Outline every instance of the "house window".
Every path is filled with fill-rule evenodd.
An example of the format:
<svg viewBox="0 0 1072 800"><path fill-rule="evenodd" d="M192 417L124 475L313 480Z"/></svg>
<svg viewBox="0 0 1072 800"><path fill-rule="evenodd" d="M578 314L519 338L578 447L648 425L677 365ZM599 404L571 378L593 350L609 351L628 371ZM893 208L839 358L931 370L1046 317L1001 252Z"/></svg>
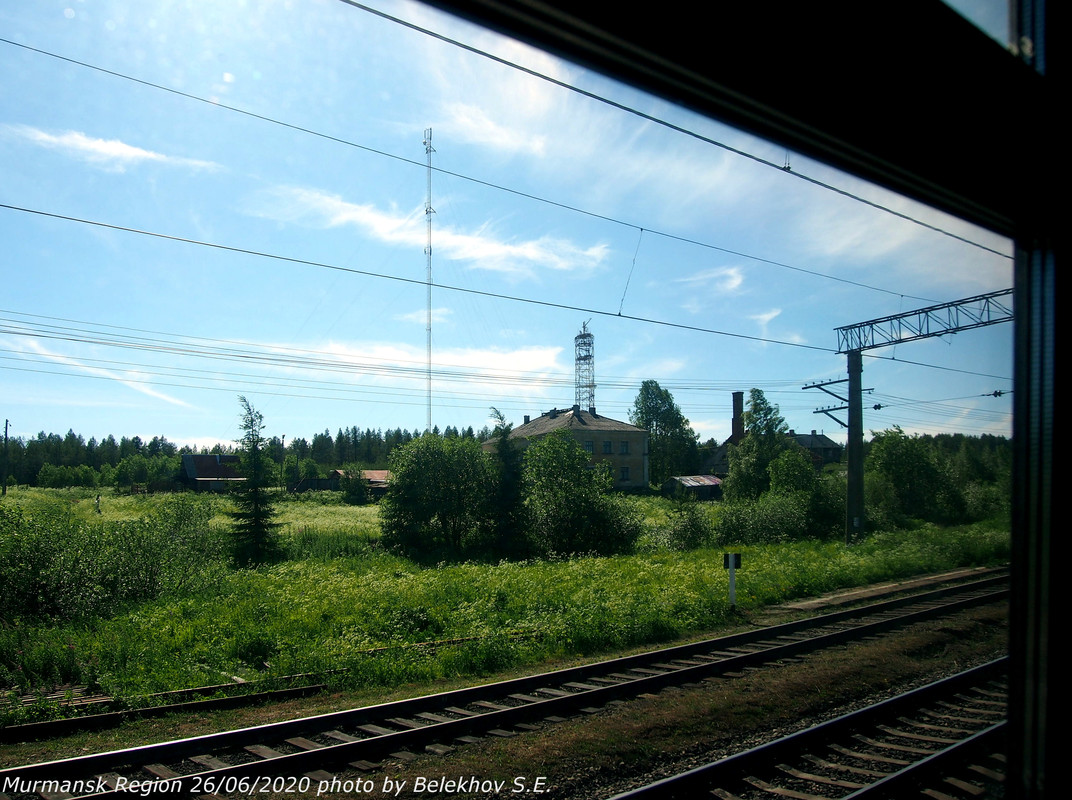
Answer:
<svg viewBox="0 0 1072 800"><path fill-rule="evenodd" d="M613 450L613 443L609 440L603 442L603 454L612 454Z"/></svg>
<svg viewBox="0 0 1072 800"><path fill-rule="evenodd" d="M625 455L629 454L629 441L620 441L620 454Z"/></svg>
<svg viewBox="0 0 1072 800"><path fill-rule="evenodd" d="M589 454L594 454L594 441L585 441L583 446L585 451Z"/></svg>
<svg viewBox="0 0 1072 800"><path fill-rule="evenodd" d="M628 466L623 466L620 470L620 481L629 481L630 477L630 471Z"/></svg>

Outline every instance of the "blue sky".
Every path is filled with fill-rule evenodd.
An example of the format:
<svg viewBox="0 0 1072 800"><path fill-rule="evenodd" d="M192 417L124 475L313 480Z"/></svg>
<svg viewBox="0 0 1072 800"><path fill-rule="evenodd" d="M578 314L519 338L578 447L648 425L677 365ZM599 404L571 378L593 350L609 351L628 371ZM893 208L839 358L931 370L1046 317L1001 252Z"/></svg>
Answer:
<svg viewBox="0 0 1072 800"><path fill-rule="evenodd" d="M797 431L817 429L844 442L838 422L814 411L834 401L804 384L845 377L845 357L837 354L836 327L1011 287L1011 242L804 158L417 4L375 1L373 12L335 0L282 0L257 4L184 0L37 0L0 5L0 239L0 412L16 437L71 430L86 437L136 435L205 446L239 437L239 394L264 414L267 434L293 438L346 427L424 429L427 419L427 173L424 131L432 129L432 424L481 428L494 405L512 421L574 403L574 337L586 321L595 338L596 406L601 414L625 420L642 381L652 378L668 389L703 440L729 436L732 391L761 388ZM1011 434L1012 325L1005 324L874 351L864 362L865 430Z"/></svg>

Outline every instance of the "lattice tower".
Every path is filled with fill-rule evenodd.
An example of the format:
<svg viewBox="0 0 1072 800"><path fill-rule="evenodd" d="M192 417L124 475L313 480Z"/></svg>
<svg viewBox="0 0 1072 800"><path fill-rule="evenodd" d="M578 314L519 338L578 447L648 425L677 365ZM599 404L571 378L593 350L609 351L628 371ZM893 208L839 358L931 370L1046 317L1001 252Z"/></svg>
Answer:
<svg viewBox="0 0 1072 800"><path fill-rule="evenodd" d="M595 407L594 395L595 391L594 372L594 336L587 328L587 322L582 325L582 330L575 338L575 403L581 410L589 410Z"/></svg>

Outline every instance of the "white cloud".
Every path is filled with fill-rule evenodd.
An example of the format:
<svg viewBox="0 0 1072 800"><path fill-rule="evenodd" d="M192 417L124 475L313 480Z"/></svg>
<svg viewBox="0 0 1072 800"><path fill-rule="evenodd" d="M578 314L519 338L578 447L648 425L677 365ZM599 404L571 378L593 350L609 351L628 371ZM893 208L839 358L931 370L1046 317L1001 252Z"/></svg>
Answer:
<svg viewBox="0 0 1072 800"><path fill-rule="evenodd" d="M135 391L156 399L162 400L170 404L190 408L191 404L155 389L141 378L137 377L136 373L118 373L111 370L85 365L75 358L52 352L31 338L28 343L33 350L42 356L57 363L76 368L93 376L117 382Z"/></svg>
<svg viewBox="0 0 1072 800"><path fill-rule="evenodd" d="M115 139L109 140L90 137L81 132L69 131L58 134L52 134L37 128L23 125L3 125L0 130L24 139L38 146L58 151L110 171L122 172L131 166L149 162L186 167L202 170L216 170L220 167L213 162L170 156L137 147Z"/></svg>
<svg viewBox="0 0 1072 800"><path fill-rule="evenodd" d="M758 323L760 330L760 336L764 338L768 336L769 323L782 313L781 309L774 309L767 312L748 316L748 318Z"/></svg>
<svg viewBox="0 0 1072 800"><path fill-rule="evenodd" d="M673 357L664 357L642 363L633 367L627 371L627 376L634 378L639 382L648 379L653 375L657 375L667 377L681 373L688 367L690 362L686 359Z"/></svg>
<svg viewBox="0 0 1072 800"><path fill-rule="evenodd" d="M732 293L737 291L744 282L744 275L741 267L719 267L702 270L686 277L674 279L680 283L687 283L694 286L699 285L707 285L714 291L722 293Z"/></svg>
<svg viewBox="0 0 1072 800"><path fill-rule="evenodd" d="M427 309L423 309L403 314L396 315L393 319L404 322L426 324L428 315ZM447 321L453 312L450 308L432 308L432 320L433 324L441 324Z"/></svg>
<svg viewBox="0 0 1072 800"><path fill-rule="evenodd" d="M433 236L436 255L452 260L468 262L469 268L496 272L515 278L534 277L538 269L587 274L601 267L610 251L605 243L584 247L565 239L549 236L519 241L494 237L487 225L472 233L446 228L438 228ZM351 225L361 229L374 238L387 243L418 247L425 246L427 233L422 219L423 210L406 214L386 212L370 204L349 203L338 196L314 190L291 187L278 189L261 197L258 209L251 212L259 216L290 222L308 221L313 224L331 227Z"/></svg>
<svg viewBox="0 0 1072 800"><path fill-rule="evenodd" d="M433 353L434 392L473 393L488 399L517 396L522 386L526 400L534 400L562 392L559 386L564 376L572 376L572 365L559 363L563 347L529 346L512 348L500 347L476 348L436 348ZM426 380L427 350L419 346L387 342L334 341L317 347L319 351L332 358L352 364L351 373L362 386L407 387Z"/></svg>
<svg viewBox="0 0 1072 800"><path fill-rule="evenodd" d="M455 102L447 105L445 111L447 118L446 122L452 134L467 142L481 146L485 146L508 152L520 152L534 156L543 156L546 150L547 136L510 128L494 121L484 109L470 103Z"/></svg>

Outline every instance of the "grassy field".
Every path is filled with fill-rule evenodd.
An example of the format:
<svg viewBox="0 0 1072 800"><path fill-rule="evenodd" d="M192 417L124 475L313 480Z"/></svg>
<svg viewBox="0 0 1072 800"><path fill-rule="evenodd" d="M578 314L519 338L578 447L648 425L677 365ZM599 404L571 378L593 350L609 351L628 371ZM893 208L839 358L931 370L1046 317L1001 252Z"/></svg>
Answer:
<svg viewBox="0 0 1072 800"><path fill-rule="evenodd" d="M380 686L494 672L568 656L667 641L734 622L720 547L677 552L660 549L656 532L669 510L654 499L641 500L649 536L643 552L627 556L523 562L441 564L424 568L379 548L376 506L351 507L311 500L279 503L289 560L271 567L237 571L209 563L199 581L179 590L162 589L157 595L95 616L7 619L0 622L0 685L16 691L83 682L125 698L175 688L324 671L340 687ZM836 542L807 542L742 548L743 568L737 575L738 612L845 587L960 567L1005 562L1010 551L1007 524L876 534L850 548ZM74 528L132 522L154 512L158 498L104 496L98 516L94 493L39 492L10 492L4 507L63 509ZM208 524L222 536L227 502L216 497L207 516ZM57 713L44 703L21 717Z"/></svg>

